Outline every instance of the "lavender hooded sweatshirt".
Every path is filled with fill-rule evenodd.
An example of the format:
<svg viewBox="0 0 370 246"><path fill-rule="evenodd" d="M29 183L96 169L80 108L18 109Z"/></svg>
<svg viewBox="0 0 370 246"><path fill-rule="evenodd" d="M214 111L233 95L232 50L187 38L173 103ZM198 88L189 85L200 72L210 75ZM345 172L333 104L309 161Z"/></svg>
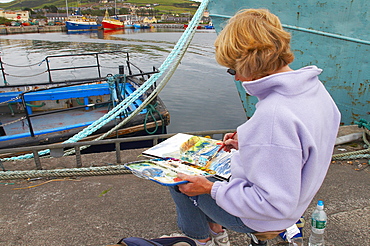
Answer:
<svg viewBox="0 0 370 246"><path fill-rule="evenodd" d="M317 77L323 71L315 66L309 66L298 70L275 74L253 81L242 83L247 93L258 98L254 115L245 123L237 128L239 150L233 154L231 162L231 170L232 176L229 182L215 181L210 194L216 201L218 205L231 214L241 218L245 225L259 232L281 230L293 225L305 211L323 182L331 161L332 153L340 122L340 113L331 97Z"/></svg>

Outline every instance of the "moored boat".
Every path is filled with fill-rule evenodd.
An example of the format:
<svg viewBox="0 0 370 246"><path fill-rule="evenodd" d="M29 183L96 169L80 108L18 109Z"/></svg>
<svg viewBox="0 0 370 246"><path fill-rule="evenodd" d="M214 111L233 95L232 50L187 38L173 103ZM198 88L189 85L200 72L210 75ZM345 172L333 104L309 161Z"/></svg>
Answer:
<svg viewBox="0 0 370 246"><path fill-rule="evenodd" d="M65 23L68 31L79 30L97 30L101 28L102 28L102 24L97 21L96 19L90 18L84 16L78 15L73 15L72 17L71 15Z"/></svg>
<svg viewBox="0 0 370 246"><path fill-rule="evenodd" d="M150 27L150 25L146 23L134 23L133 25L134 29L149 29Z"/></svg>
<svg viewBox="0 0 370 246"><path fill-rule="evenodd" d="M352 124L362 118L369 119L370 111L370 66L369 48L370 44L370 33L363 30L369 30L370 22L368 18L368 0L360 0L350 1L342 0L326 2L323 4L310 0L304 2L296 1L279 1L267 0L263 1L239 0L234 1L220 0L210 0L208 6L210 16L217 33L221 31L228 19L241 9L256 8L263 8L268 9L279 17L285 29L292 33L292 41L291 45L295 55L295 60L291 65L294 70L309 65L316 65L323 69L320 79L328 90L341 111L341 123L347 125ZM246 94L239 81L235 81L244 108L248 117L252 117L257 99Z"/></svg>
<svg viewBox="0 0 370 246"><path fill-rule="evenodd" d="M105 15L102 21L102 27L105 29L120 29L124 28L124 22L123 22L118 19L110 17L107 10L106 11Z"/></svg>
<svg viewBox="0 0 370 246"><path fill-rule="evenodd" d="M124 28L124 23L119 20L113 19L104 19L106 20L102 20L102 27L105 29L120 29Z"/></svg>
<svg viewBox="0 0 370 246"><path fill-rule="evenodd" d="M128 20L124 22L124 28L127 29L134 29L134 26L132 22Z"/></svg>
<svg viewBox="0 0 370 246"><path fill-rule="evenodd" d="M169 113L160 98L156 97L150 101L150 107L143 107L145 99L150 97L150 92L144 91L131 101L126 108L116 109L120 104L134 94L138 94L136 90L153 74L159 70L144 72L129 61L129 54L124 51L126 67L120 66L118 74L104 77L100 76L100 70L101 64L75 66L59 68L49 68L50 59L62 59L69 58L76 63L76 57L89 56L99 60L98 55L112 52L97 53L51 56L45 58L48 65L49 81L42 83L11 85L5 81L6 75L3 61L0 61L5 85L0 87L0 148L10 148L62 142L71 138L93 124L100 124L80 140L90 140L100 137L108 138L150 134L155 133L166 133L166 127L169 123ZM98 70L99 77L59 81L52 81L51 73L71 69L76 70L91 68ZM106 118L113 110L122 110L116 111L117 115ZM129 71L125 75L124 70Z"/></svg>
<svg viewBox="0 0 370 246"><path fill-rule="evenodd" d="M202 27L203 26L199 25L195 28L198 29L202 29ZM188 24L185 24L183 26L185 30L188 26Z"/></svg>

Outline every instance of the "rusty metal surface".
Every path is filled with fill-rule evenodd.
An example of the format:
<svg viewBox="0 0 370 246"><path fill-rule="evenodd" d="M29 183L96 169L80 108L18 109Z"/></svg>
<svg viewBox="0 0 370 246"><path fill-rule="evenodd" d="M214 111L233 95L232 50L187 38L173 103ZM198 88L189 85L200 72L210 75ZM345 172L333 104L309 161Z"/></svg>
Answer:
<svg viewBox="0 0 370 246"><path fill-rule="evenodd" d="M238 10L248 8L266 8L279 17L285 29L292 34L292 49L296 57L292 65L293 70L304 66L315 65L324 70L320 78L337 104L342 114L342 123L347 125L353 123L361 118L370 119L370 71L369 63L370 35L368 31L370 26L370 16L368 12L370 2L366 0L358 0L320 1L316 0L298 1L274 1L270 0L252 1L231 1L211 0L209 6L210 15L217 32L221 30L228 18L234 15ZM249 117L253 114L256 98L247 96L242 89L238 88L245 109Z"/></svg>

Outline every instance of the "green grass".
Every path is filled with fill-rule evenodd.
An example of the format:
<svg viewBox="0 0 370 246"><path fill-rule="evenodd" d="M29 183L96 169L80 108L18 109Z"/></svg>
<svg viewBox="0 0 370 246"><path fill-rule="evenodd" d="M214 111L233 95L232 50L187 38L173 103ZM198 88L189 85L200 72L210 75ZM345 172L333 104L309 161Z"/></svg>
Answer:
<svg viewBox="0 0 370 246"><path fill-rule="evenodd" d="M133 0L127 0L126 3L130 3L134 4L138 6L145 6L148 4L153 4L155 3L160 5L154 7L158 12L163 13L171 13L175 14L188 13L194 14L197 9L197 6L190 6L193 4L200 4L194 1L186 0ZM65 7L66 3L65 0L15 0L8 3L0 3L0 8L3 8L7 10L19 10L24 8L28 8L39 9L46 5L54 5L59 8ZM81 0L79 5L85 5L91 3L98 3L98 0L90 0L92 1L85 0ZM72 1L68 1L69 7L77 7L77 1ZM100 4L100 6L104 6L104 4Z"/></svg>

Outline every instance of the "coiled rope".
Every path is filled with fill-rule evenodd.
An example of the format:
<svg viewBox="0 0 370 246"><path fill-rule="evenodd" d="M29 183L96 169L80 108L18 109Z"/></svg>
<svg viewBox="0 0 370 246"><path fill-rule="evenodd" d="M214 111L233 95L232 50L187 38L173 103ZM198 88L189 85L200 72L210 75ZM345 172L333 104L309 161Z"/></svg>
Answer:
<svg viewBox="0 0 370 246"><path fill-rule="evenodd" d="M157 73L152 76L136 90L105 115L63 143L71 143L76 142L88 136L115 118L123 112L136 100L143 94L152 87L155 82L163 75L165 71L169 70L163 79L152 92L135 111L109 131L101 136L93 140L99 140L110 134L125 124L130 120L153 100L164 87L178 66L194 35L197 27L210 0L204 0L198 8L187 28L182 35L169 55L159 68L159 73ZM33 158L33 153L20 156L1 159L1 161L14 161L16 160ZM38 153L41 156L51 153L49 149L46 150L43 150Z"/></svg>
<svg viewBox="0 0 370 246"><path fill-rule="evenodd" d="M349 152L338 154L336 154L332 156L332 160L339 160L358 159L370 159L370 143L367 138L367 134L368 135L370 136L370 123L363 119L359 119L361 120L359 122L355 122L358 126L360 128L364 128L363 136L363 140L365 143L367 147L367 149Z"/></svg>

